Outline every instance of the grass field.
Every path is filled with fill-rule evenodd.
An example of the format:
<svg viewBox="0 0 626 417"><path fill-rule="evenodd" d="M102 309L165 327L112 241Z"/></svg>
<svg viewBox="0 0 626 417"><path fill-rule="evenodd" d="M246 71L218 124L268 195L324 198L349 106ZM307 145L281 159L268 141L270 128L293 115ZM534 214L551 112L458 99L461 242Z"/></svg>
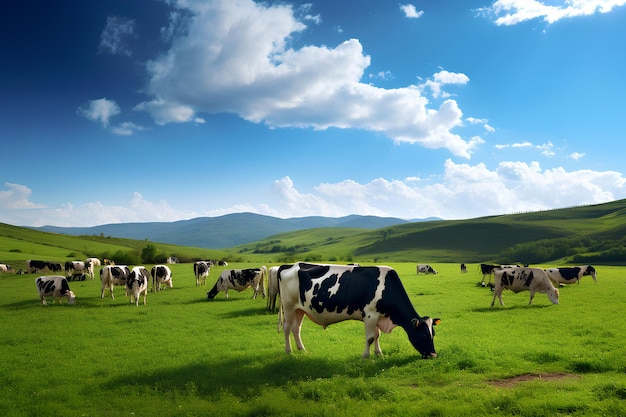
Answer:
<svg viewBox="0 0 626 417"><path fill-rule="evenodd" d="M516 415L529 416L626 415L626 292L625 267L598 267L598 283L586 276L580 284L561 288L560 305L553 305L544 294L537 294L532 306L528 306L528 293L504 293L505 306L490 307L492 292L476 286L480 279L476 264L469 265L469 274L459 274L458 264L433 264L439 275L415 275L415 263L389 263L397 269L419 314L442 318L435 340L439 358L423 361L399 328L380 337L385 358L360 359L365 340L362 322L344 322L323 329L305 319L301 336L308 351L285 356L283 334L277 332L277 316L266 311L264 299L251 300L252 292L232 293L227 301L221 292L212 303L204 299L222 268L213 268L206 287L196 288L191 264L173 265L174 288L148 295L148 305L131 306L121 287L115 287L116 299L100 299L99 280L69 283L77 296L76 305L41 305L34 284L35 275L1 274L0 331L0 415L13 416L281 416L405 416L409 415L442 416ZM228 268L259 266L232 263Z"/></svg>

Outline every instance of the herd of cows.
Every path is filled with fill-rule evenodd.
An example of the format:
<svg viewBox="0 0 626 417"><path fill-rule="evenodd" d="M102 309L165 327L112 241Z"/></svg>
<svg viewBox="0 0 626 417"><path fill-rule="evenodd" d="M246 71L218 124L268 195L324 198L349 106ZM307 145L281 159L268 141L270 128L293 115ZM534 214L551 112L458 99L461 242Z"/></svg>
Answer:
<svg viewBox="0 0 626 417"><path fill-rule="evenodd" d="M291 335L299 351L305 349L300 336L301 327L304 317L323 327L345 320L360 320L365 325L365 349L362 356L369 357L372 344L376 355L382 354L379 342L380 332L388 333L398 326L404 329L413 347L425 358L433 358L437 356L434 346L435 327L441 319L418 315L396 271L388 266L361 266L357 264L344 265L297 262L289 265L243 269L227 269L222 271L211 290L206 293L208 300L212 300L222 290L228 299L228 291L232 289L240 292L252 287L255 299L260 291L268 299L267 308L276 311L276 300L280 295L279 326L283 329L286 353L292 352ZM596 270L592 265L543 269L525 266L479 264L483 278L482 285L492 287L493 293L492 308L496 299L503 305L502 292L505 288L515 292L530 291L530 305L536 293L545 293L553 304L558 304L559 292L555 286L579 282L583 276L591 276L596 282ZM156 265L149 270L143 266L105 265L100 269L101 299L107 289L113 300L115 286L124 286L131 302L138 306L141 296L145 305L150 281L154 292L159 292L162 286L173 287L171 269L166 265ZM68 280L94 278L94 266L101 266L98 258L89 258L84 261L65 262L64 275L39 276L35 281L42 304L47 304L46 297L52 297L55 302L67 298L69 304L75 304L75 295L70 289ZM199 261L193 264L196 286L205 286L213 261ZM26 271L30 273L59 271L58 264L31 260L26 262ZM437 270L426 264L417 264L416 274L437 274ZM0 271L7 272L13 271L10 266L0 263ZM467 266L461 263L461 273L467 273ZM489 284L484 283L489 276Z"/></svg>

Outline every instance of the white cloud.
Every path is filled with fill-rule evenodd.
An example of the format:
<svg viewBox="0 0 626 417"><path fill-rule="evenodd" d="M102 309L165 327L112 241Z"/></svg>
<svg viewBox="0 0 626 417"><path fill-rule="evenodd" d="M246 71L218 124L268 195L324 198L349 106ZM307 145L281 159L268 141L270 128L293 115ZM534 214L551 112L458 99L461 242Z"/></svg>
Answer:
<svg viewBox="0 0 626 417"><path fill-rule="evenodd" d="M122 136L128 136L132 135L137 132L145 130L145 128L132 122L124 122L120 124L111 128L111 130L114 134Z"/></svg>
<svg viewBox="0 0 626 417"><path fill-rule="evenodd" d="M0 219L9 224L33 226L51 225L62 226L90 226L109 223L160 221L173 221L203 216L216 216L234 212L251 212L285 218L315 215L338 217L354 214L388 216L409 219L437 216L446 219L458 219L559 208L587 204L595 204L626 198L626 179L620 172L586 170L568 171L560 167L543 170L538 162L504 161L491 170L486 164L459 164L447 159L440 176L424 179L409 177L403 180L376 178L366 183L361 183L348 179L333 183L322 183L305 192L298 190L290 176L274 181L269 193L265 194L267 201L245 201L224 208L188 207L182 210L173 208L166 200L148 201L138 192L133 193L124 204L111 205L99 200L74 206L71 201L57 208L31 202L32 191L24 185L6 183L7 191L0 191Z"/></svg>
<svg viewBox="0 0 626 417"><path fill-rule="evenodd" d="M120 109L116 102L102 97L101 99L91 100L86 108L80 107L77 112L90 120L101 123L105 127L109 126L109 119L114 116L120 113Z"/></svg>
<svg viewBox="0 0 626 417"><path fill-rule="evenodd" d="M109 53L115 55L121 55L130 56L131 52L127 44L128 38L134 37L135 21L124 17L109 16L100 38L99 51Z"/></svg>
<svg viewBox="0 0 626 417"><path fill-rule="evenodd" d="M616 7L622 6L626 4L626 0L557 0L548 2L535 0L497 0L489 7L478 9L478 12L493 18L496 25L514 25L532 19L541 18L549 24L553 23L561 19L582 16L592 15L598 13L607 13L611 11Z"/></svg>
<svg viewBox="0 0 626 417"><path fill-rule="evenodd" d="M569 157L572 159L577 161L582 158L587 154L584 153L574 152L569 155Z"/></svg>
<svg viewBox="0 0 626 417"><path fill-rule="evenodd" d="M421 17L424 13L423 11L417 11L415 6L411 4L407 4L403 5L401 3L400 8L404 13L406 18L417 18Z"/></svg>
<svg viewBox="0 0 626 417"><path fill-rule="evenodd" d="M463 85L469 83L469 78L465 74L459 73L454 73L443 70L433 75L433 80L428 80L420 86L423 88L427 87L430 89L434 98L438 98L442 96L446 97L450 95L442 91L442 87L446 85Z"/></svg>
<svg viewBox="0 0 626 417"><path fill-rule="evenodd" d="M158 124L193 121L199 113L234 113L251 122L264 123L271 127L353 128L379 132L396 141L405 141L431 148L444 148L458 156L468 158L479 142L465 139L451 130L462 127L461 112L455 100L448 100L434 108L415 86L392 89L384 89L361 82L371 58L363 53L363 47L357 39L346 40L335 47L308 45L298 49L291 48L291 37L305 30L306 26L295 18L293 7L282 4L255 3L250 0L236 2L221 0L199 3L179 0L178 4L191 12L187 31L168 30L167 33L186 33L173 39L171 48L163 55L149 62L148 67L150 79L146 90L152 97L134 108L150 113ZM441 71L433 76L428 85L437 96L448 97L441 90L442 85L465 84L470 80L463 74Z"/></svg>

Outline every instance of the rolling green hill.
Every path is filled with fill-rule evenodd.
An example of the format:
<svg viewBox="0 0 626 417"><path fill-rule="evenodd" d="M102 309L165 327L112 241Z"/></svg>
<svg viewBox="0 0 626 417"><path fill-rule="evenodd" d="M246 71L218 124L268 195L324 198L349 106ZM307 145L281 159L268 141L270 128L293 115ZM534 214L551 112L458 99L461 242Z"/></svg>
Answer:
<svg viewBox="0 0 626 417"><path fill-rule="evenodd" d="M175 256L186 262L198 259L222 259L243 262L282 263L296 260L315 261L365 262L449 262L540 263L554 261L571 263L626 264L626 199L609 203L511 215L492 216L466 220L417 222L391 225L376 229L332 226L291 231L274 235L256 242L221 250L215 250L158 243L147 240L131 240L100 235L72 236L44 232L0 223L0 263L18 262L18 268L26 259L41 259L61 262L93 256L113 258L116 262L131 264L161 262L168 256Z"/></svg>

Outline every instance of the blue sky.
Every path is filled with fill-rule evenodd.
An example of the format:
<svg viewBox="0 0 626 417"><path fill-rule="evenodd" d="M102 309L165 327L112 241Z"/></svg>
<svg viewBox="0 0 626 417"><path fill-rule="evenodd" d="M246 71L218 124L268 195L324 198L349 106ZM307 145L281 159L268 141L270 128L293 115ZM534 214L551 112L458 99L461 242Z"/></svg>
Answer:
<svg viewBox="0 0 626 417"><path fill-rule="evenodd" d="M283 218L316 215L336 217L354 214L415 218L461 219L606 202L626 197L626 105L626 0L533 1L515 0L449 2L437 0L404 2L358 1L281 2L173 0L167 1L116 0L97 2L60 0L10 2L0 15L0 137L4 149L0 172L0 221L16 225L86 226L124 222L169 221L249 211Z"/></svg>

